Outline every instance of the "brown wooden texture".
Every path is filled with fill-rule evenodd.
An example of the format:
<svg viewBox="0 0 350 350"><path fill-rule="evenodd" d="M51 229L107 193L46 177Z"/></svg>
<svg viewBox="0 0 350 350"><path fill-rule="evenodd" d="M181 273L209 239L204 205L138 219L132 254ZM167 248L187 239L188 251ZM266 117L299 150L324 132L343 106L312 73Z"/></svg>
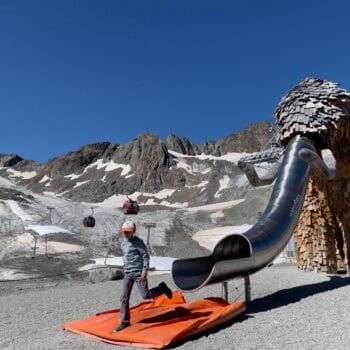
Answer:
<svg viewBox="0 0 350 350"><path fill-rule="evenodd" d="M306 270L314 270L332 273L343 271L350 273L350 123L348 118L344 118L339 121L336 126L332 126L329 131L328 136L327 143L330 147L337 161L337 175L335 179L328 181L317 178L313 172L311 174L306 195L298 225L294 233L296 245L296 249L297 263L300 268Z"/></svg>

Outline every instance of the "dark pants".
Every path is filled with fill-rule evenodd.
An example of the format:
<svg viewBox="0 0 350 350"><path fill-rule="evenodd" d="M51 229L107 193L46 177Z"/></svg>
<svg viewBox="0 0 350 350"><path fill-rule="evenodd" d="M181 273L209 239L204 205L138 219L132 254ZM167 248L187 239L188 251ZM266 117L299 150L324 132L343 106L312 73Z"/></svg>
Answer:
<svg viewBox="0 0 350 350"><path fill-rule="evenodd" d="M124 274L123 284L123 288L120 300L121 304L120 309L120 316L121 322L126 323L130 323L130 318L129 303L130 295L135 281L141 295L143 299L151 299L163 294L163 291L158 287L150 289L148 287L148 283L147 279L143 280L140 280L141 272L130 272Z"/></svg>

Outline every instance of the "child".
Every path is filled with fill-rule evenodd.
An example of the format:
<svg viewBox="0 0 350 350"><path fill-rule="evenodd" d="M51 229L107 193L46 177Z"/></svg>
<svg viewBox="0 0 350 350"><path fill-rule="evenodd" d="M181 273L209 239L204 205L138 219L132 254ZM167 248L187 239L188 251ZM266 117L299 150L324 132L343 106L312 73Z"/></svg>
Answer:
<svg viewBox="0 0 350 350"><path fill-rule="evenodd" d="M124 271L123 288L120 300L121 304L120 309L120 314L121 324L113 331L117 332L122 330L130 325L130 320L129 301L134 282L135 282L141 295L145 299L149 299L154 298L160 295L165 294L168 298L172 298L172 292L164 282L161 282L157 287L150 289L148 287L147 274L149 267L149 255L145 244L142 239L134 235L136 231L136 225L131 221L127 221L122 225L121 232L123 233L125 240L121 245L123 253Z"/></svg>

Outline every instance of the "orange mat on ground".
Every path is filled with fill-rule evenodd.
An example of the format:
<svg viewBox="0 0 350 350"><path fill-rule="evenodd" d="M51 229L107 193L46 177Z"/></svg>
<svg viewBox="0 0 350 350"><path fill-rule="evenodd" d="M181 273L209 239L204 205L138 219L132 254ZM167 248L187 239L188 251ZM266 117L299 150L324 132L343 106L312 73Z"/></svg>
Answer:
<svg viewBox="0 0 350 350"><path fill-rule="evenodd" d="M113 329L120 324L119 315L119 309L103 312L87 318L75 321L62 325L63 329L110 343L120 345L148 348L154 348L161 349L172 343L203 332L233 319L245 311L245 304L240 301L230 304L221 298L206 298L187 303L180 291L174 291L172 300L163 295L157 298L153 301L147 301L130 308L131 318L131 326L119 332L113 332Z"/></svg>

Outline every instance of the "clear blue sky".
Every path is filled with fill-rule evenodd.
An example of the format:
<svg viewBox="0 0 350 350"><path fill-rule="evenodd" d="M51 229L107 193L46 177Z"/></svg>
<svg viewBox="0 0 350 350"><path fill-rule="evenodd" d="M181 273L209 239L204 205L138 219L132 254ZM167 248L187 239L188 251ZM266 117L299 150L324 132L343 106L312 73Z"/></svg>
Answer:
<svg viewBox="0 0 350 350"><path fill-rule="evenodd" d="M343 88L350 90L350 1L340 0L251 1L189 0L80 0L0 0L0 114L1 122L0 153L15 153L25 158L43 162L89 143L104 141L127 143L144 131L158 134L162 139L171 133L189 138L194 143L216 140L240 130L253 122L264 120L274 122L272 115L277 104L289 89L308 76L314 76L340 83Z"/></svg>

